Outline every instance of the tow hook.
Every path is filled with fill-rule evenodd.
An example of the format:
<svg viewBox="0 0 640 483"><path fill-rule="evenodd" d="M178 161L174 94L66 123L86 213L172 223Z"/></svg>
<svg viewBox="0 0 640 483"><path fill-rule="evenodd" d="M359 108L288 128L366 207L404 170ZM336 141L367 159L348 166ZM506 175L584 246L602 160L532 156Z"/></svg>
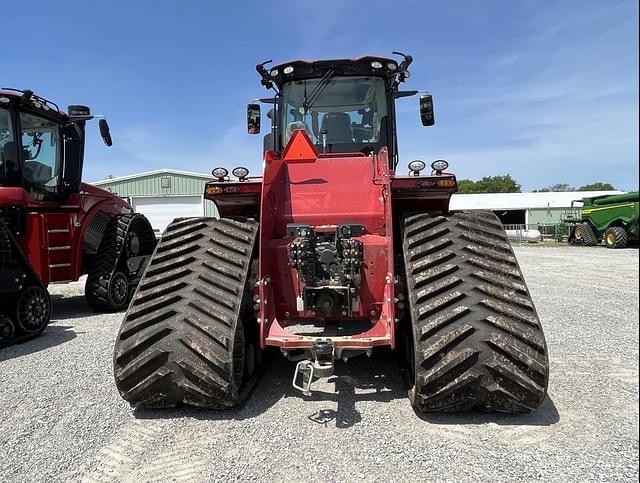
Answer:
<svg viewBox="0 0 640 483"><path fill-rule="evenodd" d="M315 341L314 345L311 350L311 355L314 360L303 360L297 363L292 382L293 387L299 390L306 396L311 396L311 385L315 378L329 377L334 373L334 367L333 346L331 340L319 340ZM302 384L300 385L296 382L302 377Z"/></svg>

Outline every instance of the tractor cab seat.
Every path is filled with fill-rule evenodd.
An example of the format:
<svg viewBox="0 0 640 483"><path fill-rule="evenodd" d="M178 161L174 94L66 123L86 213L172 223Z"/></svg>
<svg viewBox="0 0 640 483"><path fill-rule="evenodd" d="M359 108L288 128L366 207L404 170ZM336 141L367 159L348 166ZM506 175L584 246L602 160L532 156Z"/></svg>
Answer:
<svg viewBox="0 0 640 483"><path fill-rule="evenodd" d="M327 144L340 143L354 143L351 122L351 118L347 113L339 112L329 112L324 115L321 124L321 131L327 131Z"/></svg>

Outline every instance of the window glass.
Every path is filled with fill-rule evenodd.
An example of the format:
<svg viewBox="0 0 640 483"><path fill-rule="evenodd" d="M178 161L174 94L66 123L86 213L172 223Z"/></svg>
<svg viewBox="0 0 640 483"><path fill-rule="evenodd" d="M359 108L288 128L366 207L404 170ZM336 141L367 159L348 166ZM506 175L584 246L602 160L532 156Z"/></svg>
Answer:
<svg viewBox="0 0 640 483"><path fill-rule="evenodd" d="M26 187L36 193L57 193L61 178L60 139L58 126L52 122L37 116L26 113L20 113L22 144L23 171Z"/></svg>
<svg viewBox="0 0 640 483"><path fill-rule="evenodd" d="M11 170L6 163L9 163L15 152L15 145L9 145L9 143L14 143L15 141L10 113L5 109L0 109L0 186L3 186L8 181L9 175L8 171Z"/></svg>
<svg viewBox="0 0 640 483"><path fill-rule="evenodd" d="M331 151L359 151L366 147L379 147L386 144L387 140L382 138L382 132L387 114L386 88L384 80L378 77L334 77L327 80L315 79L295 81L285 84L282 90L281 119L283 119L282 144L286 145L295 130L304 129L312 140L320 147L324 142L331 147Z"/></svg>

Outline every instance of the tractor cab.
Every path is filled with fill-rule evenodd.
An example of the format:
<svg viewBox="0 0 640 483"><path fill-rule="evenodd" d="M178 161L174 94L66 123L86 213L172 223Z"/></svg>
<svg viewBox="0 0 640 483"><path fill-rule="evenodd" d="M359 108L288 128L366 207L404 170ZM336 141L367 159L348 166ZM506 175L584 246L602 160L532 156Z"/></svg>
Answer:
<svg viewBox="0 0 640 483"><path fill-rule="evenodd" d="M27 90L1 89L0 94L0 187L23 188L33 201L59 201L69 194L80 190L84 151L85 122L93 118L88 107L82 106L69 106L68 113L62 112L57 105ZM107 120L100 119L100 130L106 145L112 145Z"/></svg>
<svg viewBox="0 0 640 483"><path fill-rule="evenodd" d="M272 132L265 137L265 151L282 153L296 130L303 130L321 155L350 154L377 154L383 147L387 147L390 160L397 164L397 145L395 133L395 99L415 95L418 91L400 91L398 87L409 75L408 68L413 58L404 55L402 62L382 57L364 57L356 59L325 60L312 62L297 61L280 64L267 70L264 63L257 66L264 86L276 90L275 98L261 100L275 106L269 116L272 121ZM429 94L423 94L420 101L423 124L430 125L434 123L432 98ZM260 105L252 102L248 109L248 132L254 134L259 132Z"/></svg>
<svg viewBox="0 0 640 483"><path fill-rule="evenodd" d="M48 284L75 281L86 273L85 295L90 306L99 311L117 311L127 305L147 260L155 245L152 228L146 219L133 211L125 201L113 194L82 182L86 121L94 118L87 106L70 105L66 114L54 103L27 90L0 89L0 347L33 337L43 332L49 322L51 311L51 302L47 290ZM106 120L99 119L100 135L109 147L112 143Z"/></svg>

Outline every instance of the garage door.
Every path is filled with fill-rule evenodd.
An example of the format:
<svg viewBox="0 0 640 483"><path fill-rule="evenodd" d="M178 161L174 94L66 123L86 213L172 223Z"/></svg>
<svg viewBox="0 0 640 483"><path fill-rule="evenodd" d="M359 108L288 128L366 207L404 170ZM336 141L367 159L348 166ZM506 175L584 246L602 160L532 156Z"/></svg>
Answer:
<svg viewBox="0 0 640 483"><path fill-rule="evenodd" d="M133 207L136 212L144 214L149 220L154 230L158 231L162 233L166 227L173 219L181 217L188 217L203 216L203 204L201 196L197 195L195 196L175 196L153 197L132 197L131 202Z"/></svg>

